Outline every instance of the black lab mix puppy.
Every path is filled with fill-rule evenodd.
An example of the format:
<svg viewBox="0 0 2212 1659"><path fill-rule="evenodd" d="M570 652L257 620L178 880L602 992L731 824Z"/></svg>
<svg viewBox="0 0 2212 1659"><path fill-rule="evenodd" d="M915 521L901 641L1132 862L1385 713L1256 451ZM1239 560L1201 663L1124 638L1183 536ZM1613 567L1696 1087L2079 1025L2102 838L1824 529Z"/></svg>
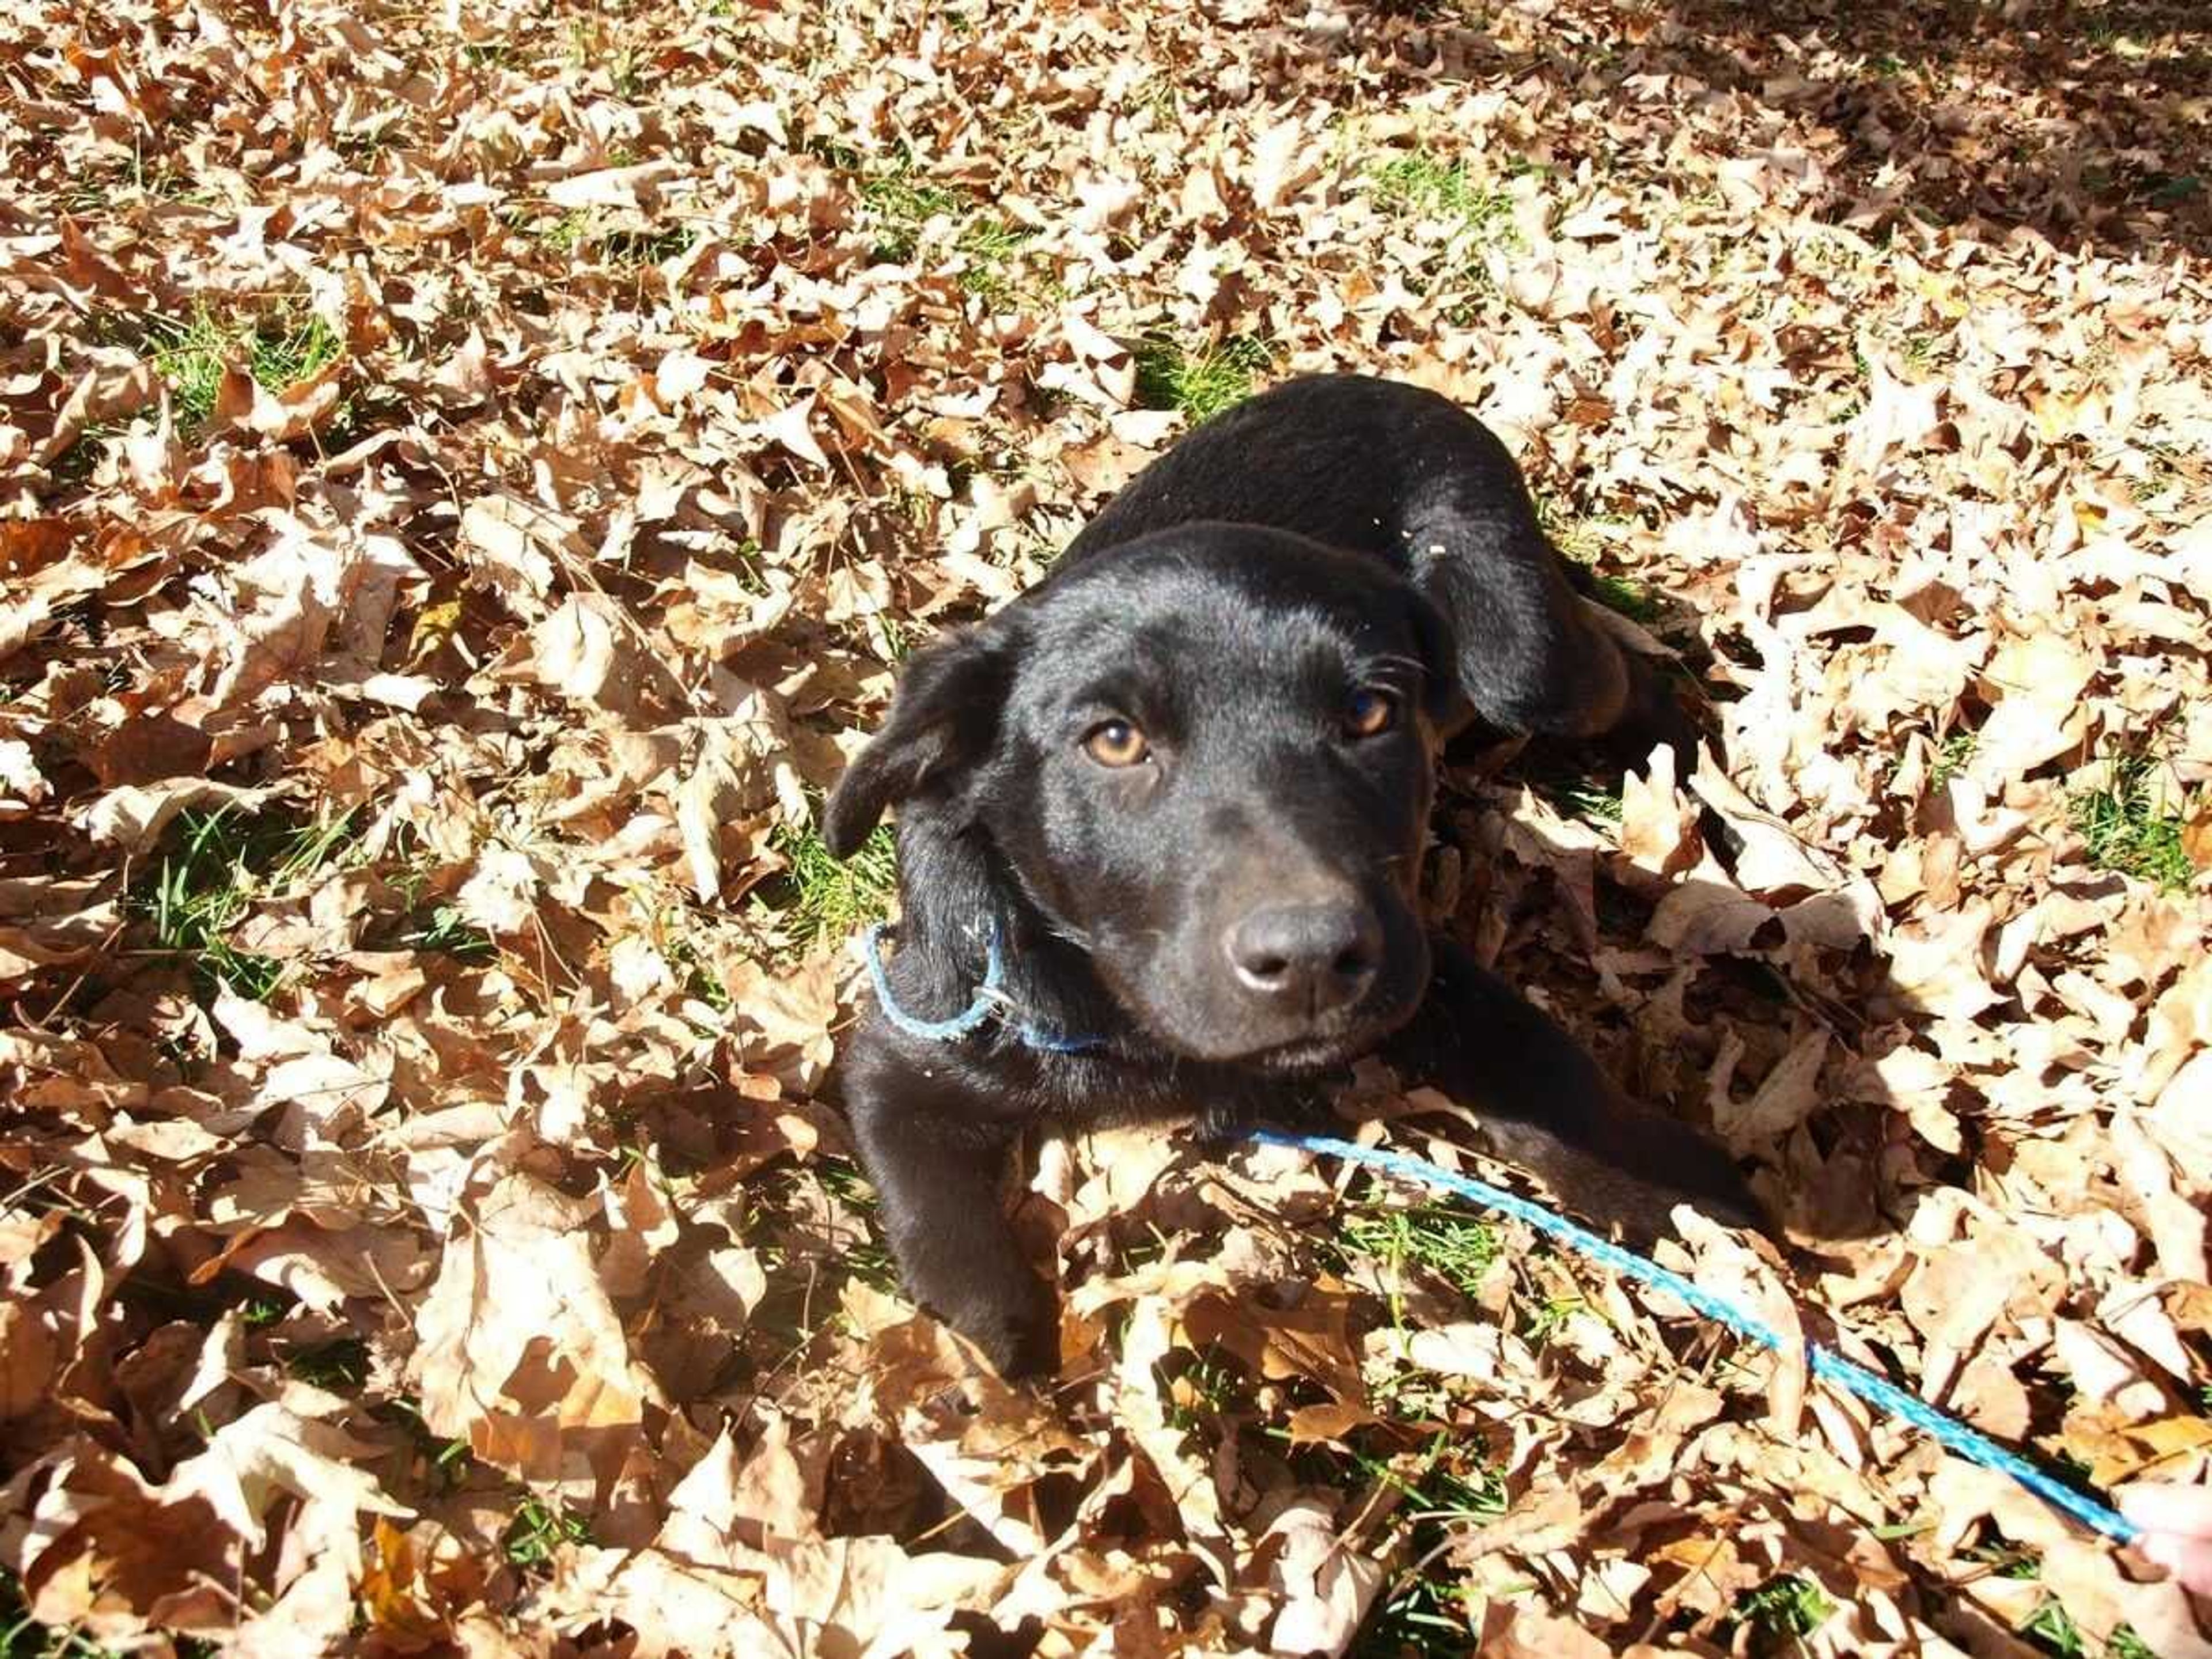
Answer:
<svg viewBox="0 0 2212 1659"><path fill-rule="evenodd" d="M1683 1126L1629 1102L1560 1029L1456 945L1425 934L1416 906L1439 746L1474 718L1504 732L1603 739L1639 761L1660 741L1692 754L1695 736L1659 679L1595 624L1541 532L1518 471L1496 437L1448 399L1411 386L1344 375L1289 382L1195 429L1144 471L1078 537L1043 581L991 617L918 652L903 672L889 720L828 801L825 839L843 857L896 805L902 916L873 1009L850 1042L842 1071L846 1106L908 1288L1012 1376L1057 1364L1056 1297L1021 1255L1000 1202L1009 1151L1024 1127L1203 1112L1211 1126L1300 1113L1346 1062L1370 1053L1485 1115L1497 1144L1577 1208L1648 1239L1683 1199L1730 1223L1756 1224L1759 1209L1729 1158Z"/></svg>

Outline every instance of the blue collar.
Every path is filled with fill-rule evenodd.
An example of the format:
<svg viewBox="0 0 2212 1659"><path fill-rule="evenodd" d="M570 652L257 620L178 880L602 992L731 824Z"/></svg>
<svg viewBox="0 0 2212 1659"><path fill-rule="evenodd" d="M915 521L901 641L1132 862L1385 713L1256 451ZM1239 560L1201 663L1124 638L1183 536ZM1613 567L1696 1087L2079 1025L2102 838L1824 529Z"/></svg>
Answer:
<svg viewBox="0 0 2212 1659"><path fill-rule="evenodd" d="M925 1020L900 1007L890 989L881 952L882 939L890 929L881 922L871 927L864 939L865 958L879 1011L896 1029L924 1041L952 1042L974 1032L995 1014L1026 1048L1050 1054L1075 1054L1103 1048L1108 1038L1051 1032L1014 1017L1012 1006L1002 991L1003 962L998 930L994 925L984 938L986 960L984 977L969 1005L959 1013L942 1020Z"/></svg>

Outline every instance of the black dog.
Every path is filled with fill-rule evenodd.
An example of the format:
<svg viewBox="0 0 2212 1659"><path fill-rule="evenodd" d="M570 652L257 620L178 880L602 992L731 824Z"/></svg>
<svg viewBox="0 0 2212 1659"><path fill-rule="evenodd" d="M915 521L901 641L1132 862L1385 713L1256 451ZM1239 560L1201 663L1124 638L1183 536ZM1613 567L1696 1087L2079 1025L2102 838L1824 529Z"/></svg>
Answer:
<svg viewBox="0 0 2212 1659"><path fill-rule="evenodd" d="M1445 737L1474 718L1507 732L1606 738L1638 762L1660 741L1694 753L1694 732L1657 678L1595 627L1543 536L1515 465L1492 434L1444 398L1401 384L1334 376L1290 382L1196 429L1138 477L1078 537L1044 581L989 619L920 651L904 671L890 716L829 799L824 835L842 857L897 803L902 918L878 1006L849 1043L844 1101L908 1288L1013 1375L1056 1362L1055 1296L1021 1258L1000 1203L1010 1146L1027 1125L1200 1112L1217 1133L1253 1115L1304 1108L1336 1067L1368 1052L1486 1114L1503 1147L1579 1207L1648 1238L1685 1197L1727 1220L1755 1224L1759 1209L1729 1159L1686 1127L1628 1103L1571 1038L1460 947L1425 936L1415 907L1437 753Z"/></svg>

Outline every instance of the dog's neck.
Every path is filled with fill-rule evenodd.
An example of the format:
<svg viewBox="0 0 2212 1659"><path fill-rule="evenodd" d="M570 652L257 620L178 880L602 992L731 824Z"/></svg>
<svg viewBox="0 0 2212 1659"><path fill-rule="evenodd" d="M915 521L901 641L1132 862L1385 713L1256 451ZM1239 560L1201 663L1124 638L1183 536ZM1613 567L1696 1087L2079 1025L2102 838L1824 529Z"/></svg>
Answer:
<svg viewBox="0 0 2212 1659"><path fill-rule="evenodd" d="M1165 1054L1110 993L1084 945L1055 924L1043 905L1025 890L1009 863L979 826L951 824L936 814L915 813L900 824L902 982L932 1011L964 1006L984 976L989 940L996 939L1001 962L1000 989L1021 1025L1085 1042L1085 1049L1127 1054Z"/></svg>

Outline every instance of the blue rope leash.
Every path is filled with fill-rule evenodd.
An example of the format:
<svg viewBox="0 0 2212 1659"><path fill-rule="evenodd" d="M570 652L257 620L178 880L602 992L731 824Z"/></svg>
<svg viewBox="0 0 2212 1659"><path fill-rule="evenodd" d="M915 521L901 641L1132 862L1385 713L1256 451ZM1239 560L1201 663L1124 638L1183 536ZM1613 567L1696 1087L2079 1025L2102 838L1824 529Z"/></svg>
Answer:
<svg viewBox="0 0 2212 1659"><path fill-rule="evenodd" d="M1003 971L1003 962L995 930L986 939L986 969L983 981L968 1007L949 1018L934 1021L922 1019L901 1008L891 992L881 952L882 942L888 931L888 924L878 923L868 929L864 942L865 958L878 1008L896 1029L922 1040L947 1041L960 1037L980 1027L994 1012Z"/></svg>
<svg viewBox="0 0 2212 1659"><path fill-rule="evenodd" d="M1259 1143L1342 1158L1461 1195L1526 1223L1608 1267L1674 1296L1703 1316L1778 1352L1789 1346L1782 1335L1743 1310L1698 1287L1694 1283L1519 1195L1406 1153L1365 1147L1340 1139L1261 1129L1250 1134ZM1929 1434L1949 1449L1977 1463L2000 1471L2059 1510L2122 1545L2135 1542L2142 1529L2113 1510L2063 1484L2039 1467L1878 1375L1814 1343L1805 1344L1809 1370Z"/></svg>
<svg viewBox="0 0 2212 1659"><path fill-rule="evenodd" d="M1340 1139L1260 1128L1250 1138L1261 1144L1334 1157L1455 1194L1516 1218L1624 1275L1669 1293L1706 1318L1778 1352L1790 1344L1766 1323L1677 1274L1517 1194L1405 1153L1366 1147ZM1810 1374L1841 1386L1976 1463L2002 1472L2062 1511L2123 1545L2135 1542L2142 1530L2112 1509L2061 1483L2040 1468L1882 1377L1815 1343L1804 1345ZM1002 989L1004 959L995 928L985 937L985 977L968 1006L945 1020L924 1020L900 1006L890 988L881 951L888 927L877 923L864 937L864 956L878 1008L894 1027L922 1041L949 1041L967 1036L997 1013L1025 1046L1048 1053L1078 1053L1101 1046L1103 1038L1053 1033L1012 1018Z"/></svg>
<svg viewBox="0 0 2212 1659"><path fill-rule="evenodd" d="M869 928L863 940L864 957L878 1009L895 1029L924 1041L951 1041L973 1032L997 1013L1023 1043L1033 1049L1053 1054L1079 1054L1103 1046L1103 1037L1054 1033L1012 1017L1010 1003L1002 992L1003 956L996 927L984 936L985 977L966 1009L943 1020L924 1020L900 1006L890 988L882 954L882 943L890 930L887 924L878 923Z"/></svg>

